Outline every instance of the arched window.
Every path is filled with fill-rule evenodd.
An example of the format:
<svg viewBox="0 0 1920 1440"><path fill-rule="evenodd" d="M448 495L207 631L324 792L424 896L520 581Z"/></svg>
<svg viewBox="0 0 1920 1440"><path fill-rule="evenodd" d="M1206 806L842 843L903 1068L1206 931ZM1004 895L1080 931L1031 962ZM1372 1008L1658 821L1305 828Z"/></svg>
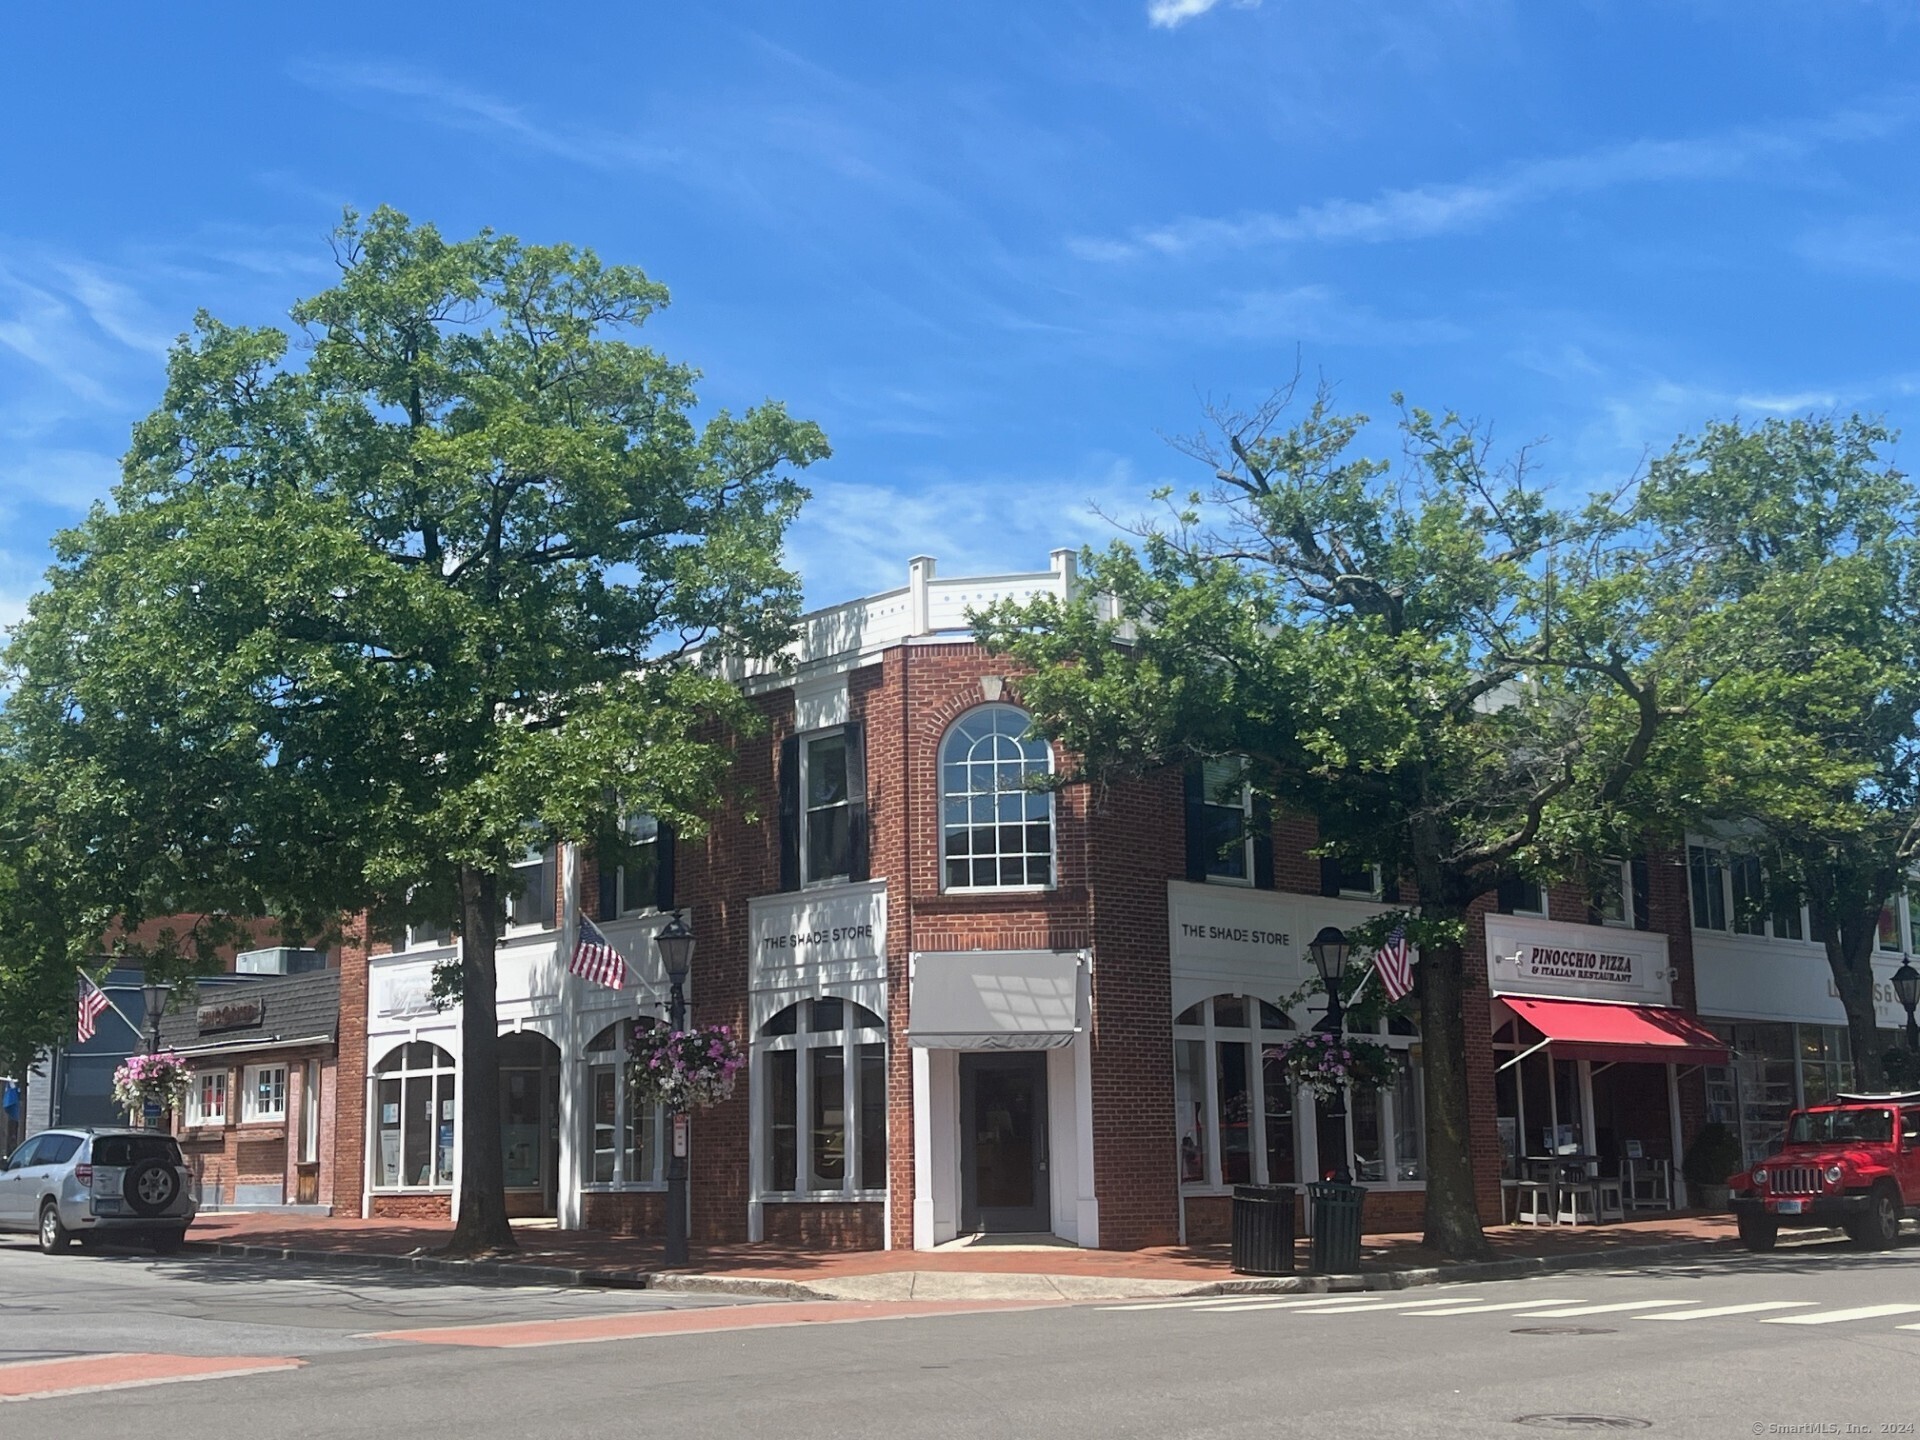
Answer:
<svg viewBox="0 0 1920 1440"><path fill-rule="evenodd" d="M949 890L1052 886L1054 882L1053 796L1050 792L1028 788L1031 781L1052 773L1051 747L1030 732L1030 719L1022 710L1006 705L986 705L968 712L953 725L940 745L944 887Z"/></svg>
<svg viewBox="0 0 1920 1440"><path fill-rule="evenodd" d="M1296 1178L1294 1096L1279 1063L1264 1058L1264 1049L1284 1043L1296 1032L1293 1018L1266 1001L1245 995L1219 994L1181 1011L1174 1021L1177 1138L1181 1184L1193 1189L1252 1183L1291 1184Z"/></svg>
<svg viewBox="0 0 1920 1440"><path fill-rule="evenodd" d="M651 1027L658 1022L645 1016L638 1020L622 1020L601 1030L587 1045L588 1094L582 1180L585 1185L614 1187L653 1186L664 1183L661 1112L660 1107L635 1107L627 1080L631 1037L635 1026Z"/></svg>
<svg viewBox="0 0 1920 1440"><path fill-rule="evenodd" d="M755 1062L763 1084L760 1133L763 1193L777 1197L842 1198L857 1194L884 1193L886 1186L886 1025L878 1014L848 999L824 996L790 1005L766 1021L755 1040Z"/></svg>
<svg viewBox="0 0 1920 1440"><path fill-rule="evenodd" d="M375 1106L373 1186L378 1189L447 1189L453 1185L455 1144L455 1067L452 1055L435 1044L416 1041L395 1047L375 1066L373 1080Z"/></svg>

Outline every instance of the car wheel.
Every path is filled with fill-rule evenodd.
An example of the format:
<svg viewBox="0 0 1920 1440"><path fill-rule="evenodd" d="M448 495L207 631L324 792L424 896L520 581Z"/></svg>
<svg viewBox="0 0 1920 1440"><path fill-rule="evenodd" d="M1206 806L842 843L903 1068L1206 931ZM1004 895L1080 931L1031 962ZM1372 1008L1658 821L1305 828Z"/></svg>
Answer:
<svg viewBox="0 0 1920 1440"><path fill-rule="evenodd" d="M1901 1215L1901 1206L1897 1194L1888 1186L1882 1185L1875 1188L1870 1197L1868 1212L1846 1226L1853 1247L1860 1249L1880 1249L1892 1247L1898 1240Z"/></svg>
<svg viewBox="0 0 1920 1440"><path fill-rule="evenodd" d="M54 1255L66 1250L72 1238L71 1234L61 1222L55 1205L50 1201L43 1205L39 1218L38 1235L39 1247L43 1254Z"/></svg>
<svg viewBox="0 0 1920 1440"><path fill-rule="evenodd" d="M137 1164L128 1170L123 1186L123 1197L138 1215L155 1218L162 1214L174 1203L180 1192L180 1178L174 1167L159 1159L148 1159Z"/></svg>
<svg viewBox="0 0 1920 1440"><path fill-rule="evenodd" d="M1769 1217L1743 1214L1738 1218L1738 1233L1743 1246L1750 1252L1760 1253L1772 1251L1776 1246L1778 1235L1778 1223Z"/></svg>

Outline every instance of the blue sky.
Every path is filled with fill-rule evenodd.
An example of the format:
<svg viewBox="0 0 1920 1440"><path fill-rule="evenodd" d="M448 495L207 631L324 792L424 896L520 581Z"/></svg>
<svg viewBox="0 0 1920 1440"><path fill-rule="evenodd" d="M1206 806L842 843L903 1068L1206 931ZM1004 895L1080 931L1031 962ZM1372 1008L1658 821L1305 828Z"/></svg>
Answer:
<svg viewBox="0 0 1920 1440"><path fill-rule="evenodd" d="M1201 478L1164 437L1196 430L1206 401L1254 403L1303 363L1353 408L1386 415L1389 393L1486 418L1508 442L1543 440L1542 476L1576 491L1604 483L1711 417L1862 409L1910 427L1920 396L1920 7L1869 0L1487 0L882 4L358 5L14 6L0 90L0 621L11 620L47 562L47 538L110 488L130 423L159 399L165 347L201 306L234 323L270 323L329 280L325 235L344 205L391 204L458 236L484 226L641 265L675 296L647 337L705 372L704 400L737 408L772 395L823 424L834 446L792 544L815 604L902 583L909 554L936 554L943 572L1044 568L1049 548L1098 538L1159 482Z"/></svg>

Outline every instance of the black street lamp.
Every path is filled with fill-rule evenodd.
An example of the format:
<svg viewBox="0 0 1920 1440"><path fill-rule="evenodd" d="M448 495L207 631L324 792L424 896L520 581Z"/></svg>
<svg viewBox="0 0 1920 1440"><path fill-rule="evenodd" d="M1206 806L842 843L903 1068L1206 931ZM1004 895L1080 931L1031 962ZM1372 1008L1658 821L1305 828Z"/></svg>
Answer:
<svg viewBox="0 0 1920 1440"><path fill-rule="evenodd" d="M679 1269L689 1264L688 1247L689 1221L688 1190L688 1116L682 1111L670 1116L670 1144L667 1172L667 1196L665 1265ZM671 1032L680 1032L686 1025L683 987L690 971L696 939L677 909L655 937L670 985L668 1020Z"/></svg>
<svg viewBox="0 0 1920 1440"><path fill-rule="evenodd" d="M1328 926L1320 930L1308 946L1311 959L1324 984L1328 997L1326 1031L1338 1039L1344 1027L1344 1009L1341 996L1341 987L1351 946L1344 932L1336 927ZM1343 1122L1337 1127L1340 1138L1332 1179L1341 1184L1352 1183L1347 1163L1344 1120L1346 1115L1345 1084L1322 1112L1325 1118Z"/></svg>
<svg viewBox="0 0 1920 1440"><path fill-rule="evenodd" d="M1903 957L1902 963L1892 977L1892 984L1897 998L1906 1012L1905 1042L1909 1051L1920 1053L1920 1024L1916 1024L1916 1007L1920 1005L1920 970L1916 970L1910 957Z"/></svg>
<svg viewBox="0 0 1920 1440"><path fill-rule="evenodd" d="M156 1053L159 1049L160 1024L172 987L169 983L149 980L143 984L144 1017L147 1028L147 1053Z"/></svg>

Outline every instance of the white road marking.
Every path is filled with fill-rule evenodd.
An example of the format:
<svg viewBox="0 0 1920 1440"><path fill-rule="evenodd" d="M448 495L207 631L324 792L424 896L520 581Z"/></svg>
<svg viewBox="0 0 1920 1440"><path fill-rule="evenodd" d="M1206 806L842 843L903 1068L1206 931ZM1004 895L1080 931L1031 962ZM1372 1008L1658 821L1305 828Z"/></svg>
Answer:
<svg viewBox="0 0 1920 1440"><path fill-rule="evenodd" d="M1463 1297L1449 1296L1408 1300L1385 1300L1338 1306L1322 1306L1300 1307L1298 1313L1305 1315L1331 1315L1351 1313L1366 1313L1385 1310L1404 1310L1440 1306L1459 1306Z"/></svg>
<svg viewBox="0 0 1920 1440"><path fill-rule="evenodd" d="M1533 1319L1540 1318L1569 1318L1629 1311L1640 1309L1672 1308L1693 1304L1691 1300L1643 1300L1579 1306L1528 1312L1515 1318Z"/></svg>
<svg viewBox="0 0 1920 1440"><path fill-rule="evenodd" d="M1881 1304L1796 1316L1771 1318L1760 1323L1791 1325L1823 1325L1920 1312L1920 1304Z"/></svg>
<svg viewBox="0 0 1920 1440"><path fill-rule="evenodd" d="M1761 1302L1736 1304L1633 1317L1642 1320L1667 1321L1687 1321L1757 1313L1772 1310L1808 1307L1818 1302Z"/></svg>
<svg viewBox="0 0 1920 1440"><path fill-rule="evenodd" d="M1574 1304L1581 1303L1575 1298L1549 1298L1543 1299L1493 1304L1478 1304L1415 1312L1412 1318L1427 1318L1435 1316L1446 1316L1535 1309L1542 1306Z"/></svg>
<svg viewBox="0 0 1920 1440"><path fill-rule="evenodd" d="M1270 1297L1258 1293L1242 1296L1205 1296L1153 1302L1133 1302L1103 1305L1094 1308L1112 1311L1153 1311L1171 1309L1223 1308L1244 1307L1250 1304L1272 1304ZM1307 1299L1287 1303L1317 1303L1328 1299L1324 1294Z"/></svg>

